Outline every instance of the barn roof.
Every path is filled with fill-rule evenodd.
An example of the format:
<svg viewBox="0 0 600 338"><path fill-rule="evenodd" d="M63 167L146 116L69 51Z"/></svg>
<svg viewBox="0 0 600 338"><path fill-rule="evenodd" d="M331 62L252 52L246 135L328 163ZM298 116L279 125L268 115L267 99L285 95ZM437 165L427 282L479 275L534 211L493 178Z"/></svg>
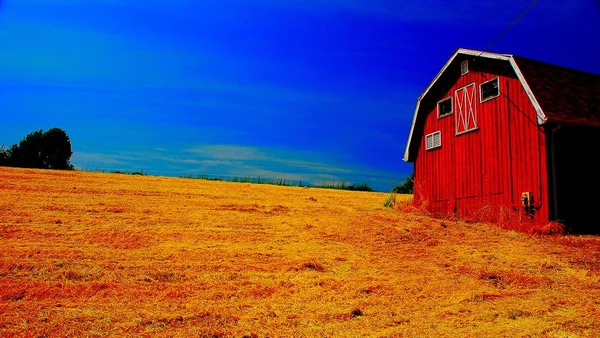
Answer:
<svg viewBox="0 0 600 338"><path fill-rule="evenodd" d="M447 68L458 58L463 58L467 56L504 61L510 65L526 92L537 114L537 120L540 125L549 122L595 126L600 127L600 75L585 72L529 59L515 55L486 52L475 50L458 48L418 98L403 160L409 162L413 161L416 154L414 150L419 140L420 131L416 130L419 114L424 112L420 110L421 103L427 96L430 90L444 74Z"/></svg>

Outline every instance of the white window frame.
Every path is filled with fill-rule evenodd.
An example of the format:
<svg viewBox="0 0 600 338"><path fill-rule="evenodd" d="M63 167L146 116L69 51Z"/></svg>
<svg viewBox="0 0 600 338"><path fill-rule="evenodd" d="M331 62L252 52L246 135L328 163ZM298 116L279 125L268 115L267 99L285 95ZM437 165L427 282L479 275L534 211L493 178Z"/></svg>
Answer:
<svg viewBox="0 0 600 338"><path fill-rule="evenodd" d="M426 143L425 141L426 150L433 150L441 147L441 131L437 131L426 135ZM430 137L432 139L431 144L431 146L429 146L427 141ZM436 135L437 137L437 145L436 142Z"/></svg>
<svg viewBox="0 0 600 338"><path fill-rule="evenodd" d="M499 77L497 77L490 80L484 82L479 85L480 100L480 104L481 103L491 100L500 96L500 84ZM497 87L498 91L497 95L488 97L484 99L483 96L483 85L494 81L497 81Z"/></svg>
<svg viewBox="0 0 600 338"><path fill-rule="evenodd" d="M438 119L451 115L454 113L453 102L453 97L451 96L448 97L443 99L437 102L436 108L437 106L437 111ZM450 100L450 104L451 108L450 112L443 114L440 113L440 103L441 103L448 100Z"/></svg>
<svg viewBox="0 0 600 338"><path fill-rule="evenodd" d="M461 76L464 75L466 75L469 71L469 65L468 60L464 60L466 61L461 62L460 69ZM466 69L464 72L463 69Z"/></svg>

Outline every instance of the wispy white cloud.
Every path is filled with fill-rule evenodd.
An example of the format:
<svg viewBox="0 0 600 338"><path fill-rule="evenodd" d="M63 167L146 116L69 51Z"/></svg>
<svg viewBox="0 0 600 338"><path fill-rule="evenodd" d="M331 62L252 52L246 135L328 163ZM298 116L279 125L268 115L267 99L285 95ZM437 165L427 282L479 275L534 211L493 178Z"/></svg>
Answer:
<svg viewBox="0 0 600 338"><path fill-rule="evenodd" d="M367 182L367 178L374 182L385 182L394 181L396 174L378 171L374 169L350 163L346 163L338 158L334 154L322 153L314 151L303 151L272 147L254 147L237 145L209 144L191 146L176 150L162 148L109 154L76 151L73 156L72 163L78 168L105 168L109 170L143 170L151 174L167 175L208 174L214 176L243 176L286 179L313 183L322 182L340 181L354 183ZM155 170L151 168L168 168L168 170Z"/></svg>
<svg viewBox="0 0 600 338"><path fill-rule="evenodd" d="M127 162L136 158L132 156L115 155L100 153L89 153L78 151L74 151L70 161L80 168L84 168L95 167L100 165L105 166L118 166L122 165L127 164Z"/></svg>
<svg viewBox="0 0 600 338"><path fill-rule="evenodd" d="M289 170L337 173L338 174L351 173L354 171L347 167L333 164L340 161L339 157L334 154L311 151L306 151L294 150L277 147L253 147L233 145L201 145L184 149L183 151L192 154L202 159L211 159L225 161L240 161L256 165L285 167Z"/></svg>
<svg viewBox="0 0 600 338"><path fill-rule="evenodd" d="M201 145L183 149L184 152L188 153L204 158L227 160L261 161L267 160L268 156L260 151L259 148L254 147L230 145Z"/></svg>

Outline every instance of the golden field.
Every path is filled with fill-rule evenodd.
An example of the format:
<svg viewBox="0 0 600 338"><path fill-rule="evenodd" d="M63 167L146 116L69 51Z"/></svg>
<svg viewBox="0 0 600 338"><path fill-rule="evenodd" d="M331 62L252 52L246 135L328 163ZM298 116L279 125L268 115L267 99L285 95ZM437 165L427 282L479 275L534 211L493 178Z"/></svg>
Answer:
<svg viewBox="0 0 600 338"><path fill-rule="evenodd" d="M0 168L0 337L600 337L600 239L594 236L535 236L506 230L488 224L436 219L406 207L411 195L398 195L397 208L383 208L388 194L115 174Z"/></svg>

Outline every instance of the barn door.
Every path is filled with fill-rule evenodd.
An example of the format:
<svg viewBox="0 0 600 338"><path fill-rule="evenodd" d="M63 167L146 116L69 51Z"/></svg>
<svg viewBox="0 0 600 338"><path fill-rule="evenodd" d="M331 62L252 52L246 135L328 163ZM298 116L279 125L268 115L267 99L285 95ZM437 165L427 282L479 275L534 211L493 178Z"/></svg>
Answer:
<svg viewBox="0 0 600 338"><path fill-rule="evenodd" d="M455 91L455 95L454 99L457 113L456 116L456 134L463 133L477 128L477 122L476 99L477 99L475 82Z"/></svg>
<svg viewBox="0 0 600 338"><path fill-rule="evenodd" d="M455 123L456 129L454 163L455 161L455 197L459 199L481 196L482 192L482 168L480 135L466 132L477 129L477 104L476 85L472 83L455 91L454 99L455 103Z"/></svg>

